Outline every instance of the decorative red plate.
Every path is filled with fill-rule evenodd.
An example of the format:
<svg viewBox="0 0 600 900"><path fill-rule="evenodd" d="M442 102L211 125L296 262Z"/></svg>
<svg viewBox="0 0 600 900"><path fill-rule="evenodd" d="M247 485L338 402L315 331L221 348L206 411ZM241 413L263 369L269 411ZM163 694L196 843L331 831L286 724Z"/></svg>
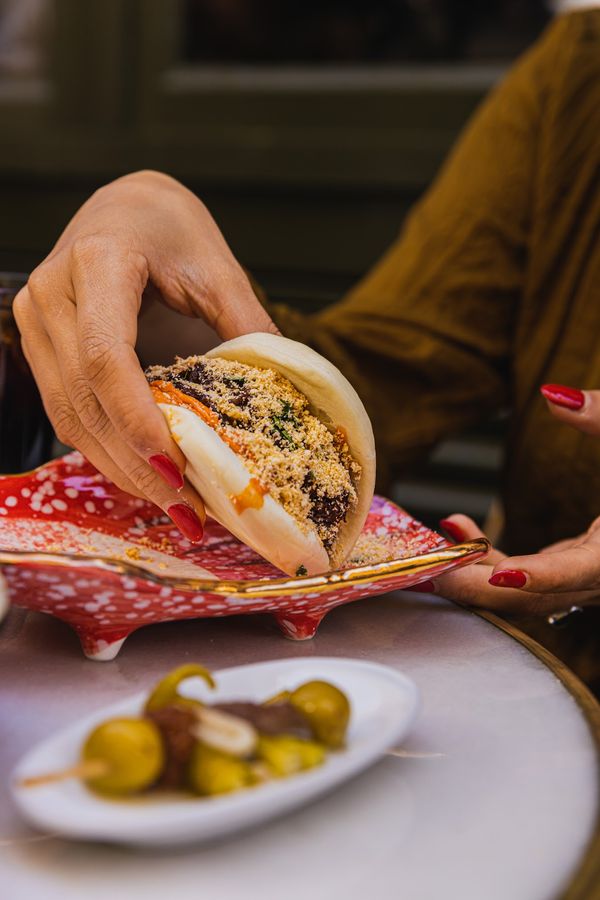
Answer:
<svg viewBox="0 0 600 900"><path fill-rule="evenodd" d="M452 546L385 498L375 497L364 529L349 563L342 569L321 576L286 577L211 519L207 522L204 541L199 547L188 542L156 506L124 493L98 473L79 453L72 453L28 473L0 477L0 558L12 604L53 615L69 623L78 632L85 655L98 660L114 659L127 636L143 625L164 621L271 611L287 637L300 640L312 637L324 615L334 607L347 602L406 587L482 558L489 548L485 539Z"/></svg>

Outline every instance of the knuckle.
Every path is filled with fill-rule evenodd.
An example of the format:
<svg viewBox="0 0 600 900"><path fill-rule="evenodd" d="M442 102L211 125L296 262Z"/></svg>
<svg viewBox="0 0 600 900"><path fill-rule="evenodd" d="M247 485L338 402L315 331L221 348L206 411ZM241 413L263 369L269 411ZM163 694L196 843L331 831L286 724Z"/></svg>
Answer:
<svg viewBox="0 0 600 900"><path fill-rule="evenodd" d="M108 380L113 370L111 363L113 358L113 347L106 339L97 335L91 335L88 337L84 337L81 342L81 365L85 376L90 382L95 383Z"/></svg>
<svg viewBox="0 0 600 900"><path fill-rule="evenodd" d="M146 496L151 496L156 490L157 477L151 468L141 460L140 462L132 465L125 473L130 480L136 487L140 491Z"/></svg>
<svg viewBox="0 0 600 900"><path fill-rule="evenodd" d="M77 267L87 269L92 264L96 264L117 242L109 235L101 233L93 233L75 237L70 248L71 259L73 264Z"/></svg>
<svg viewBox="0 0 600 900"><path fill-rule="evenodd" d="M74 387L74 403L81 424L101 442L107 437L111 430L111 424L97 399L86 383L82 381Z"/></svg>
<svg viewBox="0 0 600 900"><path fill-rule="evenodd" d="M55 278L53 267L47 262L43 262L33 270L28 277L27 287L33 299L42 299L54 288Z"/></svg>
<svg viewBox="0 0 600 900"><path fill-rule="evenodd" d="M77 446L80 441L82 433L81 425L73 408L64 396L57 398L50 397L48 401L48 414L53 426L55 432L60 442L69 445Z"/></svg>
<svg viewBox="0 0 600 900"><path fill-rule="evenodd" d="M44 309L51 305L53 300L58 293L56 289L57 285L56 273L53 265L47 262L43 262L32 272L27 281L26 287L20 293L26 292L26 297L20 303L22 311L27 315L28 311L31 312L32 307L36 307L43 312Z"/></svg>
<svg viewBox="0 0 600 900"><path fill-rule="evenodd" d="M127 190L132 192L134 196L138 196L143 198L148 197L155 199L157 191L165 191L171 194L175 193L179 194L188 192L183 185L174 178L166 173L150 169L144 169L128 174L114 183L124 186Z"/></svg>

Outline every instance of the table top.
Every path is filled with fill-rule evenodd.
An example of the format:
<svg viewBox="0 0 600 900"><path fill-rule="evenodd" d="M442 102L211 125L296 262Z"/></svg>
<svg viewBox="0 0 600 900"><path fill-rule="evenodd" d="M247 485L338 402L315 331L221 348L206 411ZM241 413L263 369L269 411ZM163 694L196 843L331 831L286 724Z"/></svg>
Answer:
<svg viewBox="0 0 600 900"><path fill-rule="evenodd" d="M118 658L105 664L84 659L73 631L55 619L13 608L0 631L0 867L5 896L18 900L38 896L48 900L124 898L128 900L211 897L226 900L247 897L326 900L361 898L427 900L444 897L472 900L549 900L569 888L569 897L590 897L598 875L589 845L597 831L599 767L598 709L573 678L576 699L544 661L491 622L440 599L399 593L349 605L331 612L314 640L297 644L283 639L268 616L254 616L153 625L132 635ZM286 817L213 845L150 853L124 848L71 842L31 831L19 818L7 795L7 779L13 766L30 745L86 712L144 689L169 668L184 661L200 661L214 669L268 659L309 656L347 656L377 661L402 670L416 681L424 701L419 721L403 748L330 795Z"/></svg>

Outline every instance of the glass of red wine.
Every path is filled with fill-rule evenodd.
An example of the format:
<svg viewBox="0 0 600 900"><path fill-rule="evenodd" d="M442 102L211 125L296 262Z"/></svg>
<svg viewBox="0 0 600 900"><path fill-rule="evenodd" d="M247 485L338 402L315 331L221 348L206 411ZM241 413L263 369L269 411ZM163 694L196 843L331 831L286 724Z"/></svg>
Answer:
<svg viewBox="0 0 600 900"><path fill-rule="evenodd" d="M51 458L54 437L52 428L46 416L37 386L22 351L20 336L12 311L13 299L28 279L25 274L0 272L0 474L11 474L30 470Z"/></svg>

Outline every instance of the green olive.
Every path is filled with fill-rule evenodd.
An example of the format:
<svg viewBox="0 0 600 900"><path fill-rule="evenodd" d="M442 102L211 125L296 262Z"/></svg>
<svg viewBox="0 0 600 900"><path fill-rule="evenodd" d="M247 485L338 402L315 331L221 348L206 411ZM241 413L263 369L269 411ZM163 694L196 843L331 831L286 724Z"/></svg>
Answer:
<svg viewBox="0 0 600 900"><path fill-rule="evenodd" d="M249 786L256 782L250 765L246 762L198 742L193 749L188 768L188 784L195 793L208 796L233 792Z"/></svg>
<svg viewBox="0 0 600 900"><path fill-rule="evenodd" d="M87 780L88 785L94 790L102 794L124 795L142 791L150 786L157 780L164 766L165 756L162 739L158 727L148 719L122 718L107 721L96 727L87 738L82 750L82 760L87 761L93 760L106 764L106 772Z"/></svg>
<svg viewBox="0 0 600 900"><path fill-rule="evenodd" d="M318 766L325 760L325 749L321 744L287 735L281 735L273 736L261 735L257 748L257 756L266 763L273 776L284 777L292 775L300 771Z"/></svg>
<svg viewBox="0 0 600 900"><path fill-rule="evenodd" d="M175 703L182 705L197 705L199 702L181 696L177 691L178 686L183 680L193 677L202 677L212 689L216 686L209 670L197 664L185 664L173 670L158 683L151 693L146 703L145 711L150 712Z"/></svg>
<svg viewBox="0 0 600 900"><path fill-rule="evenodd" d="M337 748L343 746L350 717L350 704L345 694L332 684L322 681L311 681L302 685L292 692L290 698L292 705L302 712L308 721L316 739L331 748Z"/></svg>

